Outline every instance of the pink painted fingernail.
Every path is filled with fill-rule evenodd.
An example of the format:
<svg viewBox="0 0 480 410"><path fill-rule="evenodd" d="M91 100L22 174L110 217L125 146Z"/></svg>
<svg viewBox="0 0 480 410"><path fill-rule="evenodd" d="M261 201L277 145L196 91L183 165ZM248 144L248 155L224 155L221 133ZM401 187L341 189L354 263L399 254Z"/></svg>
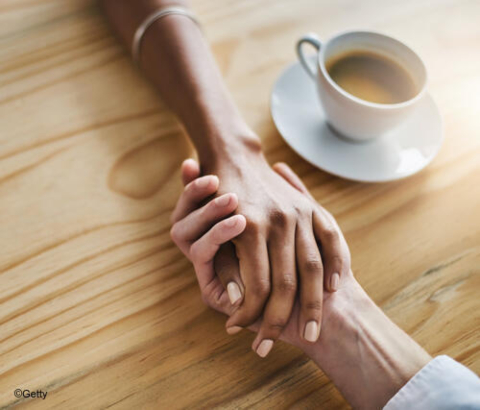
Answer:
<svg viewBox="0 0 480 410"><path fill-rule="evenodd" d="M257 349L256 352L259 356L263 358L266 357L272 348L273 346L273 340L268 339L264 339L260 344Z"/></svg>
<svg viewBox="0 0 480 410"><path fill-rule="evenodd" d="M331 290L334 292L338 290L339 286L340 277L339 273L333 273L331 279Z"/></svg>
<svg viewBox="0 0 480 410"><path fill-rule="evenodd" d="M231 227L235 226L238 220L239 219L235 216L232 217L227 219L224 222L227 227Z"/></svg>
<svg viewBox="0 0 480 410"><path fill-rule="evenodd" d="M239 326L232 326L226 329L226 330L229 335L233 335L239 333L243 328Z"/></svg>
<svg viewBox="0 0 480 410"><path fill-rule="evenodd" d="M227 291L230 301L232 305L239 300L242 296L239 286L234 282L233 281L227 284Z"/></svg>
<svg viewBox="0 0 480 410"><path fill-rule="evenodd" d="M198 188L204 188L208 186L212 181L218 180L219 179L215 176L206 176L196 180L196 184Z"/></svg>
<svg viewBox="0 0 480 410"><path fill-rule="evenodd" d="M222 207L226 206L230 203L231 199L231 195L227 194L228 195L223 195L215 199L215 204L218 206Z"/></svg>
<svg viewBox="0 0 480 410"><path fill-rule="evenodd" d="M305 325L304 336L305 340L309 341L310 342L316 342L316 341L318 337L318 323L314 320L310 320L312 321L307 322L306 327Z"/></svg>
<svg viewBox="0 0 480 410"><path fill-rule="evenodd" d="M201 188L205 188L210 182L210 178L206 177L201 178L197 179L196 183L197 187Z"/></svg>

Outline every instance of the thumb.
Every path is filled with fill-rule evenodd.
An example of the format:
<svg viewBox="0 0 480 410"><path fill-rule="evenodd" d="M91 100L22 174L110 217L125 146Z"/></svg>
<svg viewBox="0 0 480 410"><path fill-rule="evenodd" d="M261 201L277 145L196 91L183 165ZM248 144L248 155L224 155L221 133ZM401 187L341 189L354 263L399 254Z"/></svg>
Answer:
<svg viewBox="0 0 480 410"><path fill-rule="evenodd" d="M236 255L234 246L230 241L221 246L214 259L214 266L215 272L218 278L227 292L229 297L231 306L235 308L234 310L242 303L244 295L244 286L240 274L239 261Z"/></svg>

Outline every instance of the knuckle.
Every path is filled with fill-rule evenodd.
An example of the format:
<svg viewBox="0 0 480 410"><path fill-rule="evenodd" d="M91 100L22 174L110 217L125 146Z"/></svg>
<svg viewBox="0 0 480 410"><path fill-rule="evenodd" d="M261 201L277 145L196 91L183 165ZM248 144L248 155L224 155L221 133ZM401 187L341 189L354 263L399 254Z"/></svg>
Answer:
<svg viewBox="0 0 480 410"><path fill-rule="evenodd" d="M322 300L318 299L316 300L311 300L306 302L304 306L305 309L309 311L314 311L318 312L322 310L322 306L323 306Z"/></svg>
<svg viewBox="0 0 480 410"><path fill-rule="evenodd" d="M285 294L296 293L297 283L295 275L287 274L282 277L278 284L278 288L279 290L282 294Z"/></svg>
<svg viewBox="0 0 480 410"><path fill-rule="evenodd" d="M302 264L302 269L304 273L308 275L312 275L319 274L323 272L323 266L321 260L317 257L311 256L313 257L308 257Z"/></svg>
<svg viewBox="0 0 480 410"><path fill-rule="evenodd" d="M266 320L265 326L270 330L273 331L280 331L287 325L289 317L275 316Z"/></svg>
<svg viewBox="0 0 480 410"><path fill-rule="evenodd" d="M323 228L322 233L323 238L328 241L331 242L339 240L339 234L337 230L334 226L330 225Z"/></svg>
<svg viewBox="0 0 480 410"><path fill-rule="evenodd" d="M247 236L256 236L260 234L262 230L263 224L261 220L261 219L254 217L247 217L247 222L246 227L243 233Z"/></svg>
<svg viewBox="0 0 480 410"><path fill-rule="evenodd" d="M286 226L291 219L291 215L290 215L286 212L280 209L276 208L269 211L269 219L272 225L276 227L283 228Z"/></svg>
<svg viewBox="0 0 480 410"><path fill-rule="evenodd" d="M266 299L270 293L271 289L271 285L269 280L265 279L257 279L250 289L253 296L260 299Z"/></svg>
<svg viewBox="0 0 480 410"><path fill-rule="evenodd" d="M331 257L332 263L335 267L340 267L344 265L344 260L340 255L336 254Z"/></svg>

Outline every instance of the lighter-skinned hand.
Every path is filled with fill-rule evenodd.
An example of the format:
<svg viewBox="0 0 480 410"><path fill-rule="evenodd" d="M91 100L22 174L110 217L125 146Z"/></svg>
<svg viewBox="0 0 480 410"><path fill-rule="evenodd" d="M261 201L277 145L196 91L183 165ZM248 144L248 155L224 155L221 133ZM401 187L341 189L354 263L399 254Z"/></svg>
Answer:
<svg viewBox="0 0 480 410"><path fill-rule="evenodd" d="M238 253L231 243L224 245L216 258L216 265L221 267L222 274L214 275L213 259L221 244L227 242L245 230L245 219L242 215L230 216L238 207L237 195L226 194L200 207L201 202L217 191L219 182L215 176L199 177L200 171L195 161L187 159L182 166L182 177L186 187L172 215L172 237L183 252L194 264L204 301L216 309L235 317L242 308L244 284L237 257ZM306 202L310 203L314 212L321 213L324 220L321 225L312 221L313 227L306 226L307 232L296 232L298 260L309 264L312 260L311 248L309 248L308 233L313 229L315 233L328 225L329 230L335 231L335 238L338 242L337 246L349 265L350 257L348 247L333 217L316 203L297 176L284 164L277 164L274 168L274 172L291 187L294 192L302 196ZM302 296L305 301L305 292L316 295L320 293L323 301L323 281L308 281L309 288L303 285L300 289L300 300L295 301L295 293L291 304L296 305L295 321L299 339L312 344L318 339L321 322L321 315L314 318L319 322L313 328L305 318L310 310L321 310L321 306L314 302L307 302L306 310L302 305ZM264 315L262 321L255 320L260 330L251 347L260 355L265 356L270 351L274 339L261 334L266 326L264 322L270 318L279 318L273 304L270 316ZM275 334L275 339L279 337L294 312L290 312ZM234 333L241 330L242 326L231 325L232 319L227 320L227 332ZM319 254L317 243L314 236L315 255ZM316 273L313 268L310 273L313 277ZM225 302L230 307L225 312ZM226 225L229 220L232 226Z"/></svg>

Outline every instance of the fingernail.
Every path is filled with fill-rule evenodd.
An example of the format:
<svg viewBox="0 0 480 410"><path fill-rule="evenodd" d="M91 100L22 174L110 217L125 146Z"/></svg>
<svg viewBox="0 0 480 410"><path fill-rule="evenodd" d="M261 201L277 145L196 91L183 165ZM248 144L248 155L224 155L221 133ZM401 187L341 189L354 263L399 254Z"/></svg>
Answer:
<svg viewBox="0 0 480 410"><path fill-rule="evenodd" d="M234 217L229 218L224 221L225 225L228 227L233 227L237 222L238 218Z"/></svg>
<svg viewBox="0 0 480 410"><path fill-rule="evenodd" d="M339 273L333 273L331 279L331 288L333 292L337 291L339 286L340 277Z"/></svg>
<svg viewBox="0 0 480 410"><path fill-rule="evenodd" d="M239 333L243 328L239 326L232 326L226 329L226 330L229 335L233 335Z"/></svg>
<svg viewBox="0 0 480 410"><path fill-rule="evenodd" d="M215 204L218 206L222 207L226 206L230 203L231 199L231 195L224 195L215 199Z"/></svg>
<svg viewBox="0 0 480 410"><path fill-rule="evenodd" d="M232 281L227 284L227 291L230 301L232 305L242 297L239 286L234 282Z"/></svg>
<svg viewBox="0 0 480 410"><path fill-rule="evenodd" d="M318 337L318 323L314 320L310 320L312 321L307 322L306 327L305 325L304 336L305 340L309 341L310 342L316 342L316 341Z"/></svg>
<svg viewBox="0 0 480 410"><path fill-rule="evenodd" d="M256 351L256 352L259 356L263 358L267 356L273 346L273 340L266 339L261 342Z"/></svg>
<svg viewBox="0 0 480 410"><path fill-rule="evenodd" d="M204 188L208 186L208 184L212 182L212 178L214 179L217 177L213 176L205 176L207 177L203 177L196 180L196 183L197 187L202 188Z"/></svg>

